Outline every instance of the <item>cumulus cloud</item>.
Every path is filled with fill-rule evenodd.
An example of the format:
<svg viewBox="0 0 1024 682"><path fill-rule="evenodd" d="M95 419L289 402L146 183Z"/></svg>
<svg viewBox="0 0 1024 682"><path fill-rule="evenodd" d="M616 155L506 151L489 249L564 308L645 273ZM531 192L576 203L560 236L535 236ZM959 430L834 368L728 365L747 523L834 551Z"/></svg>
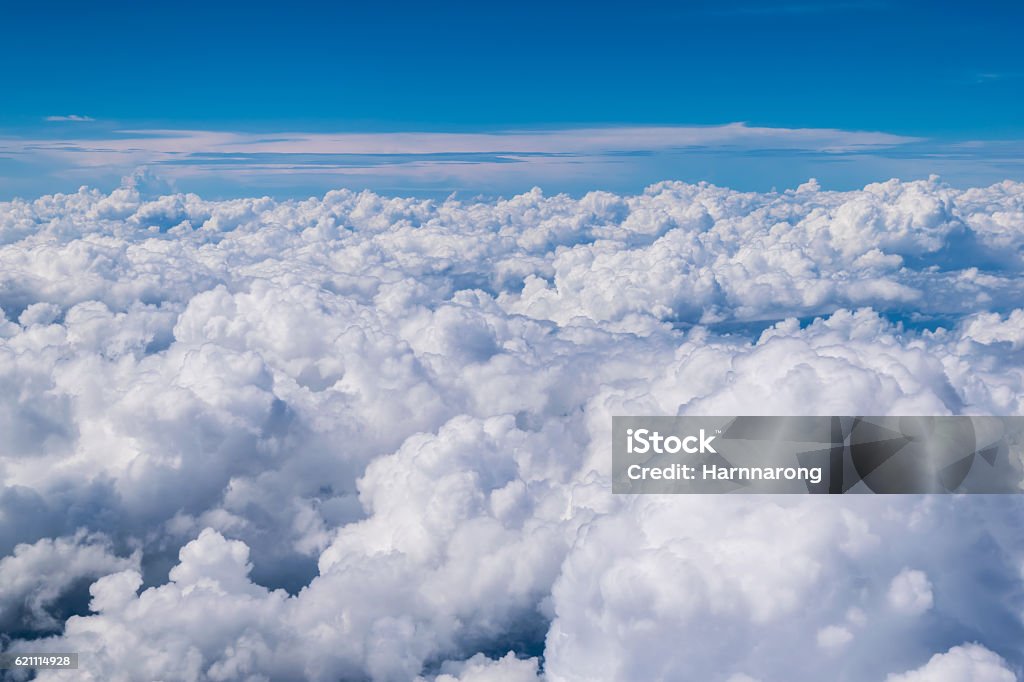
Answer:
<svg viewBox="0 0 1024 682"><path fill-rule="evenodd" d="M836 625L830 625L818 631L816 638L818 646L827 649L834 649L843 647L853 639L853 635L847 627Z"/></svg>
<svg viewBox="0 0 1024 682"><path fill-rule="evenodd" d="M934 655L923 667L906 673L889 675L886 682L1017 682L1018 678L1001 657L979 644L965 644L951 648L948 652Z"/></svg>
<svg viewBox="0 0 1024 682"><path fill-rule="evenodd" d="M611 496L609 430L613 414L1024 414L1020 279L1024 184L958 190L936 181L878 183L853 192L826 192L813 182L786 192L744 193L706 184L660 183L635 196L593 191L579 198L533 191L498 201L429 200L341 190L298 202L256 198L215 201L163 189L141 173L110 194L89 189L0 204L0 570L0 607L14 650L83 651L78 677L47 670L39 679L545 680L813 680L814 669L793 664L798 650L848 679L873 679L922 666L937 642L978 641L1011 669L1022 664L1020 501L1015 496L835 499Z"/></svg>
<svg viewBox="0 0 1024 682"><path fill-rule="evenodd" d="M925 573L919 570L905 569L892 579L888 593L888 601L890 606L898 612L910 615L919 615L931 609L934 601L931 582Z"/></svg>
<svg viewBox="0 0 1024 682"><path fill-rule="evenodd" d="M61 626L59 601L73 589L83 587L97 578L118 571L138 568L140 557L138 553L128 557L119 557L113 552L107 539L95 534L88 534L83 531L67 537L43 538L32 544L20 544L14 547L13 552L0 560L0 628L8 632L24 629L42 631L57 629Z"/></svg>
<svg viewBox="0 0 1024 682"><path fill-rule="evenodd" d="M447 662L441 666L443 673L434 678L435 682L528 682L537 680L538 663L536 659L518 660L510 653L497 661L493 661L479 653L465 662Z"/></svg>

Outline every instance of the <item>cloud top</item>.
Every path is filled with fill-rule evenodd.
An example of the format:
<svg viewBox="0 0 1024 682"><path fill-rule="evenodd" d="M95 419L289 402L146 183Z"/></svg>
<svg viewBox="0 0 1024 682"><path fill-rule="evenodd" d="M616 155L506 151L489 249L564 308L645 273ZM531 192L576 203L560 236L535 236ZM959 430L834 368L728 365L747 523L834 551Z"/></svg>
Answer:
<svg viewBox="0 0 1024 682"><path fill-rule="evenodd" d="M928 181L876 183L851 192L826 191L813 181L783 192L742 192L709 184L657 183L636 194L546 195L539 189L500 200L425 199L340 190L306 200L213 199L170 191L150 174L138 172L109 194L89 189L0 204L0 618L14 650L85 651L76 679L544 680L817 680L819 667L793 664L796 650L847 679L931 678L1005 680L1022 664L1020 500L1015 496L839 499L623 496L610 495L610 427L613 414L1024 414L1021 290L1024 184L1009 182L968 190ZM48 670L39 679L71 679Z"/></svg>

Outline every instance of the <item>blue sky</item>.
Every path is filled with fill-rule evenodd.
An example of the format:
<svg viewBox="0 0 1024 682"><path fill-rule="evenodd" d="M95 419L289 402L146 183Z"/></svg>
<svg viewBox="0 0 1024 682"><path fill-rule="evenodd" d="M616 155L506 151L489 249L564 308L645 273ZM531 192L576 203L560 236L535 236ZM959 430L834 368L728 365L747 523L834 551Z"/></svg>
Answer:
<svg viewBox="0 0 1024 682"><path fill-rule="evenodd" d="M182 187L222 194L316 192L339 184L388 190L515 192L533 185L573 191L594 187L631 191L657 179L706 180L754 190L791 185L815 175L827 185L852 186L893 176L920 177L936 172L956 184L985 184L1003 178L1024 179L1019 140L1024 139L1024 53L1016 43L1024 15L1021 4L986 1L967 3L783 0L778 2L482 3L53 3L7 3L0 51L0 197L110 184L140 165ZM294 156L240 157L237 145L229 162L110 153L101 160L74 155L86 142L152 138L155 131L217 131L272 139L297 134L381 134L380 149L391 149L392 133L489 133L562 131L720 126L739 122L751 129L866 131L892 134L891 144L836 153L834 143L779 149L772 134L763 142L724 140L686 145L637 144L572 152L554 143L510 157L499 143L435 151L448 156L426 158L402 147L396 156L361 147L361 156L336 147L332 158L310 158L320 151L315 142L274 153ZM526 152L547 160L543 168L523 159ZM549 160L573 157L554 170Z"/></svg>

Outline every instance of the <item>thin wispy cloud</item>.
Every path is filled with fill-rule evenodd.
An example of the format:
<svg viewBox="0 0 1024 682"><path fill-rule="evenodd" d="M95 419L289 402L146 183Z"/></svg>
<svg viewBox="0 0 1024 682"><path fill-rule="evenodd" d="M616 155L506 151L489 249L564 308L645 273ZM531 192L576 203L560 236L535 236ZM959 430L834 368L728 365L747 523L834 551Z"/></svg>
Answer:
<svg viewBox="0 0 1024 682"><path fill-rule="evenodd" d="M440 181L467 188L504 191L580 177L599 184L611 177L626 177L625 171L640 169L652 181L679 174L677 158L715 155L742 158L769 155L818 155L837 158L895 148L922 141L918 138L880 132L806 128L774 128L732 123L714 126L630 126L476 132L395 132L317 133L287 131L249 132L173 129L129 129L71 135L57 139L41 136L0 138L0 152L64 178L79 178L92 184L105 177L117 179L141 166L157 169L162 176L179 179L249 182L258 175L278 181L299 176L333 177L335 187L355 177L375 188L395 185L412 188Z"/></svg>
<svg viewBox="0 0 1024 682"><path fill-rule="evenodd" d="M44 121L51 122L92 122L96 120L92 117L83 115L71 114L69 115L54 115L45 117Z"/></svg>
<svg viewBox="0 0 1024 682"><path fill-rule="evenodd" d="M0 136L0 155L10 161L0 168L0 198L77 190L82 184L109 190L137 168L145 168L181 189L225 197L250 195L253 191L279 196L319 194L340 187L430 194L460 192L509 195L539 186L548 191L580 192L596 188L633 192L664 179L710 182L761 191L775 187L793 187L814 176L829 187L845 189L885 178L926 178L935 173L962 186L1024 178L1024 164L1019 163L1019 144L989 140L965 145L965 141L940 141L885 132L816 128L779 128L737 123L708 126L617 126L473 132L362 132L244 131L165 128L99 129L84 125L58 137L41 134Z"/></svg>
<svg viewBox="0 0 1024 682"><path fill-rule="evenodd" d="M908 143L919 139L880 132L847 131L832 129L755 127L740 122L715 126L643 126L576 128L551 130L518 130L471 133L408 132L344 133L273 132L260 134L224 131L167 129L132 129L116 131L103 137L73 138L58 140L7 140L0 142L5 148L18 147L73 154L106 153L149 153L157 157L208 153L349 154L381 154L504 153L549 154L613 152L691 147L787 148L835 152Z"/></svg>
<svg viewBox="0 0 1024 682"><path fill-rule="evenodd" d="M994 83L1020 79L1020 78L1024 77L1024 74L1012 72L981 72L974 75L975 83Z"/></svg>

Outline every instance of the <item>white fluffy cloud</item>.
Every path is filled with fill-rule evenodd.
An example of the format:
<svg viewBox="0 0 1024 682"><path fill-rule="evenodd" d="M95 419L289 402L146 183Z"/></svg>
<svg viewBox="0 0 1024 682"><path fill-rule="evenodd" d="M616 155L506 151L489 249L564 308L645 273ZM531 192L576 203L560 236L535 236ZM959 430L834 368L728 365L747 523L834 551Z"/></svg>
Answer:
<svg viewBox="0 0 1024 682"><path fill-rule="evenodd" d="M741 193L709 185L659 184L638 195L545 196L539 191L492 202L435 201L339 191L306 201L206 200L191 194L150 195L144 177L108 194L89 191L0 204L0 555L0 605L17 649L83 651L80 679L526 680L812 680L811 668L794 666L794 650L852 680L874 680L918 666L942 646L975 640L1020 666L1022 541L1015 525L1023 509L1017 497L812 499L611 496L609 483L611 414L629 414L1024 414L1020 258L1024 184L959 191L937 182L887 182L849 193L825 192L812 183L782 193ZM40 679L73 679L53 670Z"/></svg>
<svg viewBox="0 0 1024 682"><path fill-rule="evenodd" d="M898 612L910 615L919 615L931 609L934 601L931 582L925 573L918 570L904 569L891 581L888 593L888 602L891 607Z"/></svg>
<svg viewBox="0 0 1024 682"><path fill-rule="evenodd" d="M977 644L966 644L951 648L948 652L934 655L923 667L906 673L889 675L885 682L1017 682L1018 678L1001 657L984 647Z"/></svg>
<svg viewBox="0 0 1024 682"><path fill-rule="evenodd" d="M465 662L447 662L442 665L442 673L434 678L434 682L530 682L536 680L538 667L536 659L520 660L510 653L497 661L493 661L479 653Z"/></svg>
<svg viewBox="0 0 1024 682"><path fill-rule="evenodd" d="M0 627L7 631L23 629L42 631L51 630L61 625L54 612L60 599L75 587L111 573L132 568L137 569L140 557L138 553L128 557L118 557L111 550L110 544L105 537L78 532L74 536L41 539L32 544L20 544L14 547L13 552L0 560Z"/></svg>
<svg viewBox="0 0 1024 682"><path fill-rule="evenodd" d="M827 649L835 649L843 647L853 639L853 635L847 627L836 625L829 625L818 631L816 638L818 646Z"/></svg>

